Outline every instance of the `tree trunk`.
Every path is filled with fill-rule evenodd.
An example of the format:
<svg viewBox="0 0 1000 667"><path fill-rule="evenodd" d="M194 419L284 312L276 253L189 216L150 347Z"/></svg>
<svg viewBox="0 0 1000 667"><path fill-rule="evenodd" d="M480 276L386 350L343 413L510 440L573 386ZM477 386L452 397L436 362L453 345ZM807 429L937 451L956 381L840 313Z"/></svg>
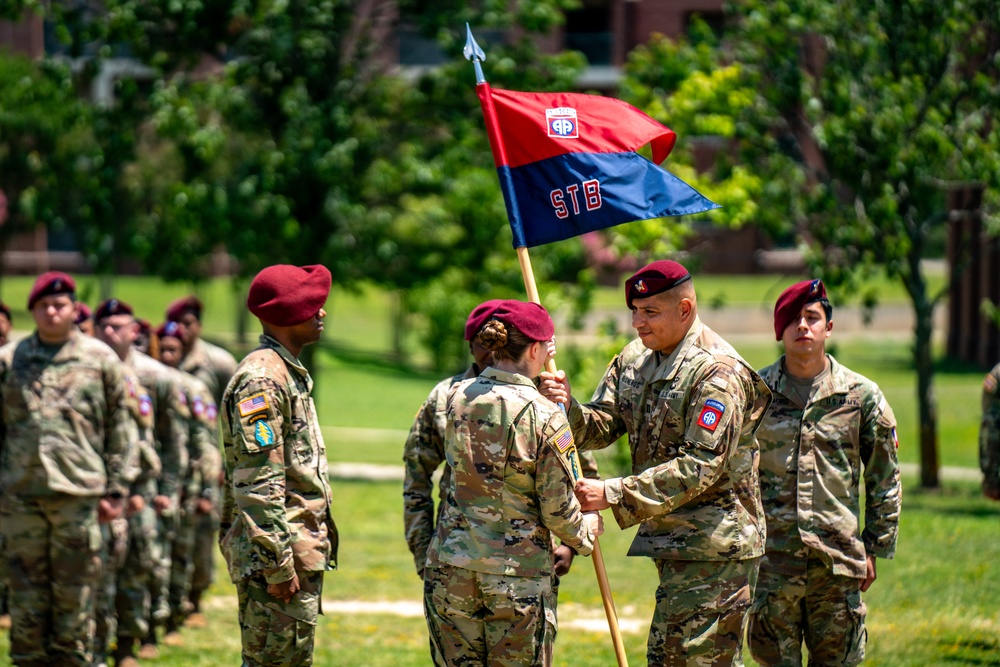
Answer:
<svg viewBox="0 0 1000 667"><path fill-rule="evenodd" d="M247 332L249 324L249 312L246 306L247 292L246 280L235 276L231 278L231 285L236 303L235 314L235 326L236 342L240 346L241 350L246 348L247 344Z"/></svg>
<svg viewBox="0 0 1000 667"><path fill-rule="evenodd" d="M909 273L904 279L911 298L915 317L914 362L917 375L917 387L920 451L920 483L922 488L937 488L939 484L939 467L937 433L937 410L933 382L934 376L932 343L934 302L928 296L926 282L920 268L921 244L915 243L908 257Z"/></svg>

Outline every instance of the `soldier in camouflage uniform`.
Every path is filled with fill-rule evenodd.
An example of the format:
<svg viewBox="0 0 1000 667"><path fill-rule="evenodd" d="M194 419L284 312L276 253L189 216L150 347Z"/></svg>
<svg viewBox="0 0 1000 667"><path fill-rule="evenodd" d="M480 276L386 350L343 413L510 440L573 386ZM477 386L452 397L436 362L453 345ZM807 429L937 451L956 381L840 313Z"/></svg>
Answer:
<svg viewBox="0 0 1000 667"><path fill-rule="evenodd" d="M775 308L775 335L784 345L784 355L760 373L773 392L773 401L757 434L761 449L760 482L766 516L767 540L748 635L749 651L760 665L802 666L802 644L807 645L809 666L851 666L864 660L866 608L861 595L876 579L876 558L894 557L901 500L895 418L881 391L873 382L841 365L824 350L832 329L832 310L820 279L795 283L781 294ZM864 480L865 522L860 522L860 481Z"/></svg>
<svg viewBox="0 0 1000 667"><path fill-rule="evenodd" d="M118 608L121 613L115 657L119 662L133 656L135 641L141 641L139 657L152 659L157 656L157 628L164 626L171 615L168 602L172 542L175 536L181 488L188 466L189 411L180 384L180 377L172 370L132 347L139 330L131 306L118 299L109 299L98 306L95 325L100 336L109 343L148 391L151 403L153 445L160 464L159 477L151 481L144 475L145 482L135 491L143 497L143 510L148 505L155 513L155 518L147 514L135 521L139 548L145 549L145 553L136 553L132 560L126 554L127 574L119 578ZM154 546L146 544L151 519L155 521ZM152 570L133 569L132 564L152 565Z"/></svg>
<svg viewBox="0 0 1000 667"><path fill-rule="evenodd" d="M116 602L118 578L125 564L129 541L128 527L131 516L144 506L144 499L132 491L132 486L141 473L144 451L152 447L151 420L149 413L150 400L147 392L131 369L123 364L122 368L127 388L127 403L130 414L136 426L137 439L133 446L123 479L130 484L128 504L124 513L112 521L101 524L103 541L102 558L103 569L102 582L97 591L95 609L96 626L94 648L94 667L106 667L106 660L117 633L117 619ZM118 349L122 346L119 333L112 330L95 331L93 336L110 347L120 356ZM118 662L125 667L129 667L127 663Z"/></svg>
<svg viewBox="0 0 1000 667"><path fill-rule="evenodd" d="M446 398L452 385L476 377L492 362L492 351L482 346L475 338L479 329L492 315L501 300L489 300L475 307L467 319L465 334L474 361L466 371L438 383L432 390L417 414L404 447L405 478L403 491L404 505L404 526L407 543L414 558L417 574L422 577L428 547L434 533L436 515L433 497L433 476L445 459L444 444ZM450 470L446 465L439 482L439 501L444 500L450 477Z"/></svg>
<svg viewBox="0 0 1000 667"><path fill-rule="evenodd" d="M326 451L312 398L312 379L298 358L304 346L318 341L323 331L324 305L331 286L331 273L321 265L301 267L278 265L265 268L251 281L247 307L263 324L260 346L240 363L221 404L225 470L220 546L237 589L244 667L307 667L312 664L313 646L325 571L336 567L338 534L331 512L331 492L328 479Z"/></svg>
<svg viewBox="0 0 1000 667"><path fill-rule="evenodd" d="M165 313L167 322L175 322L180 328L180 338L184 344L183 358L177 368L200 379L208 388L215 406L220 405L223 393L236 368L236 359L224 349L201 339L203 303L195 296L191 295L172 302ZM196 509L199 518L193 549L193 570L189 594L190 614L186 621L187 625L202 627L207 622L199 610L201 595L212 584L214 573L214 555L216 551L219 526L219 510L217 498L205 495L199 502ZM217 414L217 409L213 406L208 411ZM217 456L221 471L221 454ZM212 488L218 493L218 483Z"/></svg>
<svg viewBox="0 0 1000 667"><path fill-rule="evenodd" d="M1000 364L997 364L985 377L983 383L982 406L982 417L979 437L980 465L984 476L982 488L985 497L995 500L1000 500Z"/></svg>
<svg viewBox="0 0 1000 667"><path fill-rule="evenodd" d="M217 414L216 404L207 387L200 379L188 373L180 372L182 387L190 410L189 457L188 475L185 480L180 509L180 522L171 557L170 607L172 617L168 620L164 642L168 645L178 645L182 643L179 631L190 610L189 596L194 568L196 537L203 516L213 510L218 491L218 481L221 469L221 457L218 445ZM180 328L175 322L167 322L156 330L160 346L161 362L175 370L183 357L183 344L180 337ZM215 548L214 538L211 547Z"/></svg>
<svg viewBox="0 0 1000 667"><path fill-rule="evenodd" d="M675 261L659 261L646 266L626 281L625 295L639 339L631 343L612 361L590 403L582 405L572 399L564 374L543 374L542 393L570 405L569 422L581 448L606 448L627 432L634 475L602 481L580 480L576 491L585 510L598 510L611 507L621 528L641 524L628 555L652 557L660 574L655 609L647 642L648 665L742 665L742 638L765 541L762 510L756 475L759 453L754 434L770 400L770 393L759 377L729 344L699 321L695 291L687 270Z"/></svg>
<svg viewBox="0 0 1000 667"><path fill-rule="evenodd" d="M0 349L0 473L0 522L10 580L12 623L10 645L12 663L21 667L91 666L92 662L95 588L100 584L102 539L99 524L121 516L128 487L123 477L136 435L126 402L126 386L120 362L106 345L79 333L72 322L76 312L74 280L66 274L51 271L37 278L27 303L37 326L34 335Z"/></svg>
<svg viewBox="0 0 1000 667"><path fill-rule="evenodd" d="M428 548L424 572L424 602L433 659L436 665L550 665L555 626L551 592L553 580L553 534L580 554L588 555L603 527L599 514L584 515L573 493L575 446L565 416L538 392L533 382L545 363L553 328L551 320L541 305L505 300L479 332L476 340L494 352L494 365L477 377L452 386L447 397L445 451L452 472L436 532Z"/></svg>

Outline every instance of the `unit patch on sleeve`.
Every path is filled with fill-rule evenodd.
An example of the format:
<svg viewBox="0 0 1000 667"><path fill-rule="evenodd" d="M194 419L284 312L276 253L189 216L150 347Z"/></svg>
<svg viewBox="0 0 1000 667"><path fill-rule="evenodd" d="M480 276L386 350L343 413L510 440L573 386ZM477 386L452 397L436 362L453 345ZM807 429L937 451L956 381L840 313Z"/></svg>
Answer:
<svg viewBox="0 0 1000 667"><path fill-rule="evenodd" d="M553 436L549 438L549 442L555 446L560 453L565 453L574 443L572 432L569 425L565 423Z"/></svg>
<svg viewBox="0 0 1000 667"><path fill-rule="evenodd" d="M241 416L245 417L252 414L266 410L269 406L264 392L250 397L242 401L237 405Z"/></svg>
<svg viewBox="0 0 1000 667"><path fill-rule="evenodd" d="M254 432L255 434L255 439L261 447L266 447L274 444L275 440L274 432L266 421L261 420L256 423Z"/></svg>
<svg viewBox="0 0 1000 667"><path fill-rule="evenodd" d="M724 404L713 399L708 399L705 403L698 419L697 424L710 431L715 431L726 408Z"/></svg>

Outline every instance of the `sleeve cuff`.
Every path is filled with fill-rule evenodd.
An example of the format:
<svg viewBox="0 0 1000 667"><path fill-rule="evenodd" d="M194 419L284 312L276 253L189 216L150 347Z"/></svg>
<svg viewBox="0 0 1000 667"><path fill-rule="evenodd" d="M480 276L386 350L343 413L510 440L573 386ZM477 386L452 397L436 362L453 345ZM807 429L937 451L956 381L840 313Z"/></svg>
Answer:
<svg viewBox="0 0 1000 667"><path fill-rule="evenodd" d="M622 478L610 478L605 481L605 497L609 504L614 506L619 504L623 496Z"/></svg>
<svg viewBox="0 0 1000 667"><path fill-rule="evenodd" d="M290 554L283 563L279 567L272 569L264 570L264 575L265 581L269 584L279 584L290 580L295 576L294 559Z"/></svg>

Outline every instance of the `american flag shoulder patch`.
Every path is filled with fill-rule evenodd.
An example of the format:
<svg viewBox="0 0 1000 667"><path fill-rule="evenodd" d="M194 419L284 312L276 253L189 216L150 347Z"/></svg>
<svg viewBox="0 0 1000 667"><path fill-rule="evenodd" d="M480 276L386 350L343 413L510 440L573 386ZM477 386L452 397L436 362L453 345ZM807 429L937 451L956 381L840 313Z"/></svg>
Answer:
<svg viewBox="0 0 1000 667"><path fill-rule="evenodd" d="M243 417L265 410L269 407L265 393L259 393L241 401L238 405L240 415Z"/></svg>
<svg viewBox="0 0 1000 667"><path fill-rule="evenodd" d="M555 446L560 453L565 453L574 443L572 432L569 425L567 423L557 431L553 436L549 438L549 442Z"/></svg>

